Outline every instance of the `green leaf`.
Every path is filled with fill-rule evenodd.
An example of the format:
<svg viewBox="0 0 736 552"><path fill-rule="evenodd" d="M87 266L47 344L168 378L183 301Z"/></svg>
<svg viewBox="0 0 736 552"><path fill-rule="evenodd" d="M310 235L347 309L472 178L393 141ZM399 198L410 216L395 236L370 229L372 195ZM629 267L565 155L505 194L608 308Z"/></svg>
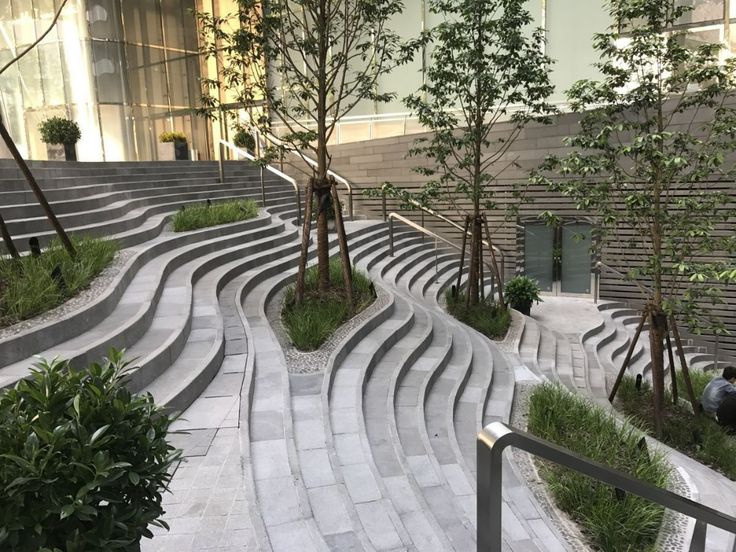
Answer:
<svg viewBox="0 0 736 552"><path fill-rule="evenodd" d="M130 471L132 472L128 472L128 478L133 485L137 485L140 481L140 477L138 473L134 472Z"/></svg>
<svg viewBox="0 0 736 552"><path fill-rule="evenodd" d="M99 438L103 436L110 426L111 425L107 424L97 429L92 435L89 442L89 445L93 445Z"/></svg>
<svg viewBox="0 0 736 552"><path fill-rule="evenodd" d="M70 516L74 513L75 509L74 504L69 504L67 505L66 505L61 508L60 517L62 520Z"/></svg>

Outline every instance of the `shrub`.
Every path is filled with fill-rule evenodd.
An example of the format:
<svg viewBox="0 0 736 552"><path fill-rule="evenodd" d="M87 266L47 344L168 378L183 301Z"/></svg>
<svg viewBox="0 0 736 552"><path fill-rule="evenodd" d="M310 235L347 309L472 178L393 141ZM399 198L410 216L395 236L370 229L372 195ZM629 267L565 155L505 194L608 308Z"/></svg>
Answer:
<svg viewBox="0 0 736 552"><path fill-rule="evenodd" d="M253 152L255 150L256 144L255 140L253 136L247 129L242 127L238 127L233 137L233 144L237 147Z"/></svg>
<svg viewBox="0 0 736 552"><path fill-rule="evenodd" d="M71 258L59 241L55 239L39 257L28 255L18 260L7 258L0 259L0 326L6 326L42 313L55 307L82 291L113 260L119 246L113 241L97 238L81 238L70 236L77 251L77 258ZM56 267L60 268L63 286L53 279L52 273Z"/></svg>
<svg viewBox="0 0 736 552"><path fill-rule="evenodd" d="M81 132L79 127L76 122L60 117L52 117L39 124L38 128L41 134L41 140L47 144L57 144L72 145L77 143L81 137Z"/></svg>
<svg viewBox="0 0 736 552"><path fill-rule="evenodd" d="M509 311L493 301L490 297L479 303L466 308L465 294L461 291L456 299L452 294L452 290L447 290L445 294L447 309L454 317L492 339L503 338L506 334L511 321L511 317Z"/></svg>
<svg viewBox="0 0 736 552"><path fill-rule="evenodd" d="M351 316L345 301L344 282L342 272L342 265L339 258L331 258L330 263L330 278L332 285L330 293L325 294L318 292L318 274L316 266L309 267L305 274L305 294L303 303L298 307L294 301L295 286L287 287L282 312L282 321L292 342L297 349L304 351L312 351L317 349ZM368 307L375 299L375 294L371 283L367 276L353 267L353 294L356 314Z"/></svg>
<svg viewBox="0 0 736 552"><path fill-rule="evenodd" d="M40 362L30 375L0 397L0 442L2 446L0 471L0 549L16 552L47 550L77 552L93 550L136 550L141 537L151 537L149 525L168 527L163 520L162 495L171 479L168 471L181 455L166 440L172 418L155 405L151 396L133 396L124 385L126 368L121 352L111 351L109 358L82 371L71 370L66 361Z"/></svg>
<svg viewBox="0 0 736 552"><path fill-rule="evenodd" d="M671 470L659 451L648 452L640 447L641 432L630 423L620 424L608 413L599 407L557 385L543 384L535 388L530 399L529 430L534 434L591 459L603 463L660 487L665 487ZM654 546L661 524L665 508L630 494L618 496L613 488L575 472L550 463L542 463L540 472L559 507L569 514L581 527L596 549L610 551L650 550Z"/></svg>
<svg viewBox="0 0 736 552"><path fill-rule="evenodd" d="M690 369L689 372L691 381L696 399L699 400L702 396L704 389L715 375L720 375L720 371L715 371L711 373L706 373L700 370L696 370ZM682 371L678 370L676 373L676 380L679 393L680 396L687 397L687 393L684 379Z"/></svg>
<svg viewBox="0 0 736 552"><path fill-rule="evenodd" d="M536 281L526 276L516 276L508 281L505 286L504 291L505 297L512 308L523 311L530 306L534 302L538 303L542 300L539 294L541 291Z"/></svg>
<svg viewBox="0 0 736 552"><path fill-rule="evenodd" d="M159 139L160 143L183 142L187 142L187 136L182 132L173 131L171 132L164 132L160 134Z"/></svg>
<svg viewBox="0 0 736 552"><path fill-rule="evenodd" d="M202 204L189 207L183 207L173 218L173 228L175 232L187 231L245 220L253 218L258 215L258 207L254 200L244 200L219 203L210 205Z"/></svg>
<svg viewBox="0 0 736 552"><path fill-rule="evenodd" d="M716 469L732 480L736 480L736 439L710 417L703 415L695 417L689 404L685 402L673 403L671 395L668 391L665 397L664 421L661 439L664 443L695 459ZM650 384L644 380L640 389L636 389L635 378L625 377L617 393L618 404L624 413L633 418L647 433L654 434L652 392ZM696 370L691 370L696 397L700 397L702 393L703 377L695 376ZM682 375L677 374L682 386L678 388L681 396L686 396Z"/></svg>

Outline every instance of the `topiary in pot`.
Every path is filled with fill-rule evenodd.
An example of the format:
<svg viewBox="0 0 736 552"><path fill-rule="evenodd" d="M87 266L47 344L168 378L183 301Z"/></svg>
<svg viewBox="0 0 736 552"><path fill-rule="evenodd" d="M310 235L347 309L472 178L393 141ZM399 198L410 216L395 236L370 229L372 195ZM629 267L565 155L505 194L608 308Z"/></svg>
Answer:
<svg viewBox="0 0 736 552"><path fill-rule="evenodd" d="M528 316L530 315L530 311L533 301L538 303L543 300L539 295L540 289L536 281L526 276L516 276L507 282L504 291L504 296L511 307Z"/></svg>
<svg viewBox="0 0 736 552"><path fill-rule="evenodd" d="M237 127L236 132L233 137L233 144L237 147L251 152L255 152L256 143L255 139L251 133L245 128L241 127Z"/></svg>
<svg viewBox="0 0 736 552"><path fill-rule="evenodd" d="M76 122L60 117L52 117L39 124L39 130L41 134L41 140L49 146L63 146L64 158L68 161L77 161L75 145L81 137L81 132ZM48 147L49 159L56 159L60 158L61 148Z"/></svg>
<svg viewBox="0 0 736 552"><path fill-rule="evenodd" d="M189 155L187 137L183 132L162 132L159 137L158 154L159 160L169 161L172 160L189 160Z"/></svg>
<svg viewBox="0 0 736 552"><path fill-rule="evenodd" d="M182 454L165 440L173 418L154 403L151 395L133 395L125 386L127 364L121 353L113 350L103 362L79 371L71 370L67 361L39 362L28 377L0 396L0 493L0 550L15 552L47 550L74 552L97 550L138 550L141 537L151 537L150 524L168 528L163 519L162 494L171 480L170 470Z"/></svg>

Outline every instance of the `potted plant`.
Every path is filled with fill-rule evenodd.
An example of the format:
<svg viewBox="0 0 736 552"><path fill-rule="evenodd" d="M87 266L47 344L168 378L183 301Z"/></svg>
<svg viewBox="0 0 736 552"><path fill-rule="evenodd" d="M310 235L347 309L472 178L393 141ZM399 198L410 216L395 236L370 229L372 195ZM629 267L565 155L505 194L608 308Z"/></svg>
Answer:
<svg viewBox="0 0 736 552"><path fill-rule="evenodd" d="M235 133L233 137L233 144L237 147L248 151L254 154L256 145L255 139L251 133L244 127L238 126Z"/></svg>
<svg viewBox="0 0 736 552"><path fill-rule="evenodd" d="M77 158L75 145L81 137L81 132L77 123L71 120L60 117L52 117L39 124L39 130L41 134L41 140L47 144L48 160L57 160L76 161Z"/></svg>
<svg viewBox="0 0 736 552"><path fill-rule="evenodd" d="M529 316L533 301L538 303L542 300L539 295L540 289L536 281L526 276L516 276L507 282L504 292L506 299L510 306L525 315Z"/></svg>
<svg viewBox="0 0 736 552"><path fill-rule="evenodd" d="M185 133L173 131L175 132L164 132L159 136L158 153L158 159L162 161L185 160L189 160L189 153L187 139Z"/></svg>

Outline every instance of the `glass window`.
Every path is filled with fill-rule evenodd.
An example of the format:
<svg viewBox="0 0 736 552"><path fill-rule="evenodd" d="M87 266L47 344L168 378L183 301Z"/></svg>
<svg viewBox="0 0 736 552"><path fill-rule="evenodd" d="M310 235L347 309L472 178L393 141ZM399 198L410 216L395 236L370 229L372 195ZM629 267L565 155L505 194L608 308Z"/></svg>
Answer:
<svg viewBox="0 0 736 552"><path fill-rule="evenodd" d="M118 2L115 0L88 0L87 11L87 19L89 23L90 33L90 37L110 40L123 40L121 35L122 27L118 7Z"/></svg>
<svg viewBox="0 0 736 552"><path fill-rule="evenodd" d="M163 45L163 33L160 16L159 3L148 0L123 0L122 5L124 30L127 41L139 44Z"/></svg>
<svg viewBox="0 0 736 552"><path fill-rule="evenodd" d="M189 89L187 84L188 80L188 68L186 58L180 57L176 59L170 59L167 64L170 92L170 97L172 106L184 107L189 106ZM196 74L192 76L196 79Z"/></svg>
<svg viewBox="0 0 736 552"><path fill-rule="evenodd" d="M123 93L123 85L120 67L119 50L119 45L115 42L108 42L92 41L93 67L93 74L94 74L98 100L101 103L123 103L124 98Z"/></svg>
<svg viewBox="0 0 736 552"><path fill-rule="evenodd" d="M66 101L64 86L64 77L60 52L60 44L57 42L40 44L37 48L39 54L42 84L46 106L57 106L64 105Z"/></svg>

